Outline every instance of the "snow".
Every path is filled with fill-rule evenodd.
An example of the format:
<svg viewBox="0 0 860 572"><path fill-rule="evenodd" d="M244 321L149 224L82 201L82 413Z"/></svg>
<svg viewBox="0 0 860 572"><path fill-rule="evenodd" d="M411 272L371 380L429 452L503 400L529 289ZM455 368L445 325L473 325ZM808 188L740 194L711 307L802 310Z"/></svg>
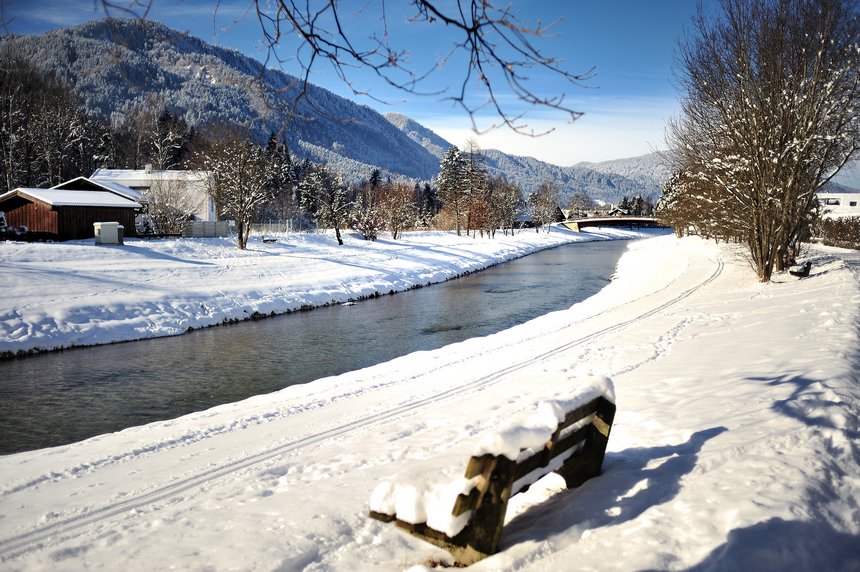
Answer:
<svg viewBox="0 0 860 572"><path fill-rule="evenodd" d="M560 397L538 403L535 412L522 421L512 421L499 431L487 434L472 453L473 456L490 455L496 456L501 455L516 462L523 450L537 451L542 449L560 423L564 420L566 413L586 404L601 395L614 402L614 390L611 380L602 376L593 376L588 379L572 381L560 379L556 376L552 381L558 385L573 387L573 396L568 398Z"/></svg>
<svg viewBox="0 0 860 572"><path fill-rule="evenodd" d="M33 188L19 188L0 195L0 201L17 193L53 206L83 206L129 208L141 208L140 204L111 192L99 191L69 190Z"/></svg>
<svg viewBox="0 0 860 572"><path fill-rule="evenodd" d="M538 402L577 395L582 379L612 378L618 407L601 475L566 493L562 479L550 475L511 500L500 553L472 566L476 570L615 570L650 569L857 570L860 566L860 466L857 369L860 364L860 253L812 246L812 273L803 280L779 273L772 284L760 284L737 248L693 238L662 237L631 243L610 285L588 300L505 331L171 420L133 428L62 447L0 457L0 568L16 570L127 569L426 570L429 562L447 560L445 552L367 516L374 489L400 471L462 471L465 461L483 437L503 430L507 422L533 413ZM334 259L317 237L286 239L269 250L254 241L251 253L231 253L211 241L201 248L179 241L127 250L106 248L104 258L64 258L85 245L4 245L4 306L28 306L20 315L49 314L54 303L72 316L92 316L94 301L71 301L91 287L107 297L105 319L120 334L126 326L115 316L146 307L131 289L112 295L130 282L156 305L170 301L166 276L177 294L176 306L211 303L216 295L196 300L183 269L207 254L194 269L221 289L243 274L263 282L249 294L230 288L219 302L271 308L276 271L287 274L293 293L307 287L307 301L345 300L376 286L427 280L516 254L514 243L492 253L482 252L492 240L464 242L431 233L410 238L412 243L351 244ZM71 293L23 295L21 274L68 283ZM288 250L301 262L289 272L268 262ZM352 283L341 290L319 294L311 286ZM95 286L96 266L110 279L104 287ZM139 266L163 273L151 283Z"/></svg>

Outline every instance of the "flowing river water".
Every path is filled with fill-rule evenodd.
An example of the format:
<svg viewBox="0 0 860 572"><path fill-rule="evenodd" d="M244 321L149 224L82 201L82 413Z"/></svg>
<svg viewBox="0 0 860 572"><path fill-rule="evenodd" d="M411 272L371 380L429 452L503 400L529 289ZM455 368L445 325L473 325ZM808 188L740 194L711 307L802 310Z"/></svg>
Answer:
<svg viewBox="0 0 860 572"><path fill-rule="evenodd" d="M0 454L66 444L111 431L169 418L379 363L416 351L433 349L469 338L487 335L582 301L606 286L628 241L609 241L569 245L539 252L456 280L348 305L326 307L255 321L198 330L180 336L70 350L0 362Z"/></svg>

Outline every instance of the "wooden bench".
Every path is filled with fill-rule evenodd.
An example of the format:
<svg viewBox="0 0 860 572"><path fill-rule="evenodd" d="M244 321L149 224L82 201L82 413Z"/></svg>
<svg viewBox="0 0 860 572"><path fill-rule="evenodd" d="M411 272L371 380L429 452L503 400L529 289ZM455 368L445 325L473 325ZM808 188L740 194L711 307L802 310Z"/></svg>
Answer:
<svg viewBox="0 0 860 572"><path fill-rule="evenodd" d="M393 524L424 540L448 550L459 564L469 565L498 551L508 501L514 495L528 489L531 484L547 474L555 472L564 478L568 488L572 488L599 474L615 412L615 404L601 396L567 413L543 448L538 450L523 449L515 461L501 455L483 455L469 458L465 474L465 479L475 479L475 485L468 494L461 494L456 498L451 515L456 518L471 511L467 524L459 533L452 537L430 527L425 523L411 523L398 519L396 515L370 511L370 518Z"/></svg>
<svg viewBox="0 0 860 572"><path fill-rule="evenodd" d="M802 278L808 277L811 269L811 261L806 261L802 266L795 270L789 270L790 274L797 277Z"/></svg>

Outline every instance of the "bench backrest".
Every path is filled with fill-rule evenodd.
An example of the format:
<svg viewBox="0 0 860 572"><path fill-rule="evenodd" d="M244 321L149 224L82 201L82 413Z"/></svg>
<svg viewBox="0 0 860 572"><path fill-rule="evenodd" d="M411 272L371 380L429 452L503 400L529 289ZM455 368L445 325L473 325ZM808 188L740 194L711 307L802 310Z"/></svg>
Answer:
<svg viewBox="0 0 860 572"><path fill-rule="evenodd" d="M615 412L615 404L603 397L599 397L567 413L543 448L537 451L523 450L515 461L501 455L483 455L470 458L465 473L467 479L478 477L475 485L469 493L458 495L451 515L457 517L473 510L465 529L452 538L422 523L416 524L403 522L392 515L371 512L371 517L388 522L394 521L398 526L427 541L447 549L459 564L469 565L498 551L507 504L511 496L528 489L530 485L545 475L554 472L562 476L569 488L577 487L590 478L599 474Z"/></svg>

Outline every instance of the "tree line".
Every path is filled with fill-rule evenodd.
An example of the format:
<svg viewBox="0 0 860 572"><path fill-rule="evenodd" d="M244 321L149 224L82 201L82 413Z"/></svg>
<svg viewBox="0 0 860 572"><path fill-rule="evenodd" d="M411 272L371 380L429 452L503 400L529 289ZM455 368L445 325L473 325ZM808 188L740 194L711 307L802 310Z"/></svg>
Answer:
<svg viewBox="0 0 860 572"><path fill-rule="evenodd" d="M526 198L520 187L498 176L491 176L486 169L480 150L474 140L470 140L462 151L456 146L449 148L440 163L440 172L437 180L439 196L444 206L443 213L450 227L455 228L458 235L473 232L493 238L497 229L513 232L517 226L522 226L521 215L528 215L529 223L537 229L545 226L549 232L550 223L563 219L559 206L560 190L552 180L545 179L534 192Z"/></svg>
<svg viewBox="0 0 860 572"><path fill-rule="evenodd" d="M58 79L38 71L24 59L8 51L3 54L0 123L0 172L3 192L19 187L49 187L102 168L141 169L148 165L155 171L186 169L197 172L215 204L218 215L236 220L238 248L245 248L253 222L296 220L334 230L338 241L342 243L341 229L352 228L371 241L386 229L395 240L406 229L431 227L447 228L494 237L497 228L513 232L521 213L529 213L536 228L558 220L559 188L547 179L526 201L520 188L488 173L476 143L469 142L464 152L453 146L440 163L440 173L434 183L384 179L378 168L361 182L350 182L326 165L294 160L285 140L272 135L264 147L253 142L251 131L235 124L209 124L193 128L162 99L152 97L109 122L85 113L72 89ZM200 197L179 186L156 180L143 200L149 231L176 234L199 206Z"/></svg>

